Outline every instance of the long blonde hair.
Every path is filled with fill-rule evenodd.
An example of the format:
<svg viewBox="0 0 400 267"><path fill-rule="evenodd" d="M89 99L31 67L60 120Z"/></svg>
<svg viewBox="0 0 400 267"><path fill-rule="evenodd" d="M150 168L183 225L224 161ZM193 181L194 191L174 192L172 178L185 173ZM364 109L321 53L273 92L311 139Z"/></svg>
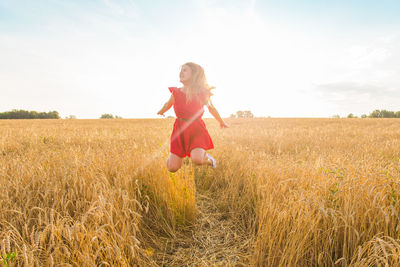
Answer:
<svg viewBox="0 0 400 267"><path fill-rule="evenodd" d="M187 87L186 96L187 102L189 102L194 98L204 91L209 91L215 88L214 86L209 86L207 82L204 70L201 66L195 63L191 62L188 62L184 64L183 63L182 67L186 65L190 68L192 72L190 85ZM211 93L210 91L210 95L212 95Z"/></svg>

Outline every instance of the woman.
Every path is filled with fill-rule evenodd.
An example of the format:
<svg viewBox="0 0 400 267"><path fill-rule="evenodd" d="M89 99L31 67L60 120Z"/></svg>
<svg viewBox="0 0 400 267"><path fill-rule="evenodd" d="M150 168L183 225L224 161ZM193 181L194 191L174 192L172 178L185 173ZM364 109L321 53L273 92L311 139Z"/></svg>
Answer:
<svg viewBox="0 0 400 267"><path fill-rule="evenodd" d="M180 77L180 82L184 85L180 88L174 87L168 87L171 93L171 97L157 114L162 115L173 106L177 118L175 121L173 131L171 135L170 154L167 160L167 167L170 172L175 172L181 168L183 159L187 156L191 157L193 163L197 165L208 165L215 169L217 165L216 160L209 154L205 151L214 148L212 140L207 130L204 122L201 118L204 112L203 106L206 105L209 111L219 123L221 128L225 128L229 127L220 116L217 110L212 104L210 98L211 94L210 90L215 88L209 86L206 80L204 70L200 65L190 62L181 66Z"/></svg>

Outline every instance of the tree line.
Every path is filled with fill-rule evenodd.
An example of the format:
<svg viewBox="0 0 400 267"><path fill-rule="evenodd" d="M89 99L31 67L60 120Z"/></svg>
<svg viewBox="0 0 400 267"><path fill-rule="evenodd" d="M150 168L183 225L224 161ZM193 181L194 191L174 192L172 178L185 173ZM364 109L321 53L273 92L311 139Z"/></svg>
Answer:
<svg viewBox="0 0 400 267"><path fill-rule="evenodd" d="M44 112L30 111L13 109L12 111L8 111L6 112L0 113L0 119L59 119L60 117L58 112L56 111Z"/></svg>
<svg viewBox="0 0 400 267"><path fill-rule="evenodd" d="M13 109L12 111L8 111L0 113L0 119L60 119L59 113L57 111L43 112L32 111L22 110ZM115 116L111 114L102 114L100 118L101 119L122 119L122 117L120 116ZM74 115L70 115L66 117L64 118L66 119L76 119L78 118Z"/></svg>
<svg viewBox="0 0 400 267"><path fill-rule="evenodd" d="M13 109L12 111L8 111L6 112L0 113L0 119L60 119L59 113L56 111L44 112L30 111ZM365 114L361 115L361 118L400 118L400 111L378 110L378 109L371 112L368 116ZM235 113L230 115L231 118L253 118L254 116L250 110L241 111L240 110ZM111 114L102 114L100 118L103 119L120 119L123 118L119 116L115 116ZM359 118L352 113L351 113L346 118ZM76 116L71 115L65 119L76 119ZM340 115L334 115L333 118L340 118Z"/></svg>
<svg viewBox="0 0 400 267"><path fill-rule="evenodd" d="M377 109L372 112L367 116L366 114L361 115L361 118L400 118L400 111L394 112L396 111L380 110ZM356 116L352 113L351 113L346 117L349 118L359 118Z"/></svg>

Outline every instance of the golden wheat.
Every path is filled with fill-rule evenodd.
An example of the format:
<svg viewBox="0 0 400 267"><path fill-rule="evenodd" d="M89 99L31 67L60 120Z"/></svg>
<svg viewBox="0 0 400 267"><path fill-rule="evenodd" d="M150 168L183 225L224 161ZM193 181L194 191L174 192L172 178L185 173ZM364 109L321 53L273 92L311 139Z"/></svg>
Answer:
<svg viewBox="0 0 400 267"><path fill-rule="evenodd" d="M214 120L205 120L216 147L212 152L219 164L217 170L193 167L186 159L183 168L174 174L169 174L165 166L173 120L160 120L34 120L0 121L0 233L1 257L16 250L18 254L11 264L50 266L65 264L76 266L102 265L123 266L191 265L240 266L365 266L378 265L395 266L400 264L399 218L400 204L400 123L395 119L231 119L231 129L220 130Z"/></svg>

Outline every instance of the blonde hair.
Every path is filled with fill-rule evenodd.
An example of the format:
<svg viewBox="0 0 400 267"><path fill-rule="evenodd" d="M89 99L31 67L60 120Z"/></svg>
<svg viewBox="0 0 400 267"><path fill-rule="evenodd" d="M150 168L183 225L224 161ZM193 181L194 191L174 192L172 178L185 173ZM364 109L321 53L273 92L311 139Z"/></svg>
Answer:
<svg viewBox="0 0 400 267"><path fill-rule="evenodd" d="M191 77L191 82L187 89L186 94L187 98L187 102L189 102L194 98L204 91L209 91L215 88L214 86L209 86L207 82L204 70L201 66L195 63L191 62L188 62L184 64L183 63L182 67L186 65L190 68L192 72ZM211 93L210 91L210 95L212 95Z"/></svg>

